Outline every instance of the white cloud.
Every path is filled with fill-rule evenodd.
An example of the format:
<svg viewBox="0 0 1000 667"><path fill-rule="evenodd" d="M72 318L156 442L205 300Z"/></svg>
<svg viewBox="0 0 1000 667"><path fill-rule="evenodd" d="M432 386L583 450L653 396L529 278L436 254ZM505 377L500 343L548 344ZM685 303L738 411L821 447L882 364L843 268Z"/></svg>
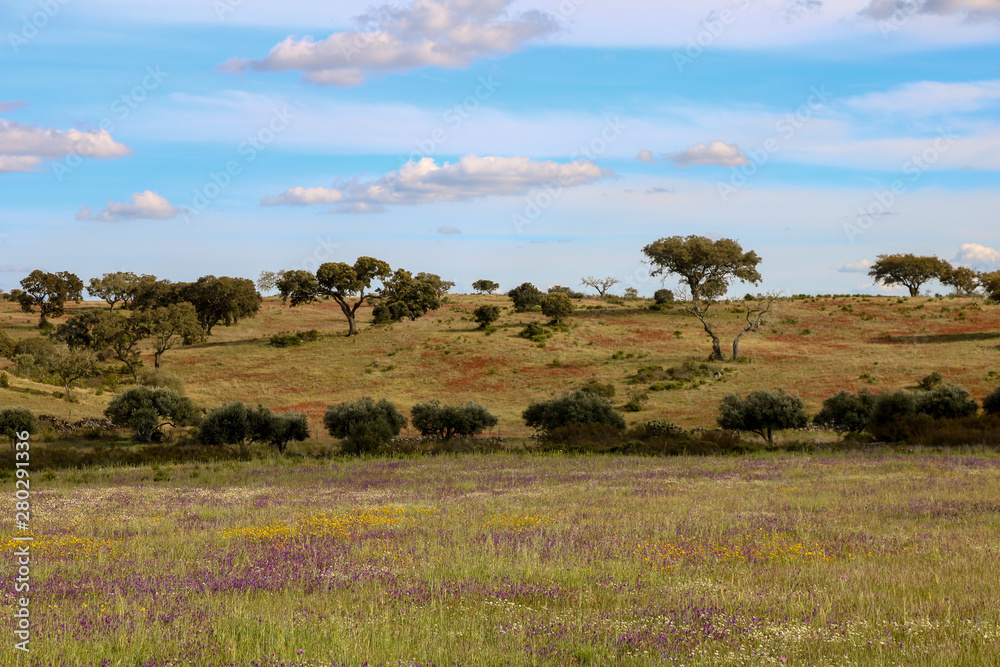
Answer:
<svg viewBox="0 0 1000 667"><path fill-rule="evenodd" d="M837 271L843 273L867 273L873 264L870 259L863 259L859 261L850 263L846 263Z"/></svg>
<svg viewBox="0 0 1000 667"><path fill-rule="evenodd" d="M646 163L654 163L655 159L654 155L651 150L646 149L642 149L636 156L636 160Z"/></svg>
<svg viewBox="0 0 1000 667"><path fill-rule="evenodd" d="M748 164L748 160L741 149L736 145L730 145L720 141L714 141L709 144L697 144L685 150L672 155L671 160L679 167L688 167L694 165L712 165L734 167Z"/></svg>
<svg viewBox="0 0 1000 667"><path fill-rule="evenodd" d="M133 193L131 203L122 203L107 201L107 207L93 212L88 206L84 206L76 215L77 220L92 219L112 222L130 219L149 219L164 220L173 218L184 212L183 208L173 206L166 199L154 192L149 190L139 193Z"/></svg>
<svg viewBox="0 0 1000 667"><path fill-rule="evenodd" d="M131 155L130 149L125 145L115 142L107 131L101 130L82 131L74 129L67 130L47 129L0 119L0 172L27 171L33 170L45 160L56 159L72 154L77 154L83 157L114 159Z"/></svg>
<svg viewBox="0 0 1000 667"><path fill-rule="evenodd" d="M975 243L966 243L961 246L959 252L954 261L959 264L976 266L989 265L996 265L1000 264L1000 250Z"/></svg>
<svg viewBox="0 0 1000 667"><path fill-rule="evenodd" d="M551 161L534 161L525 157L483 157L467 155L454 164L445 162L441 167L431 158L424 158L417 162L407 162L399 171L391 172L375 180L364 182L354 179L330 188L292 188L278 195L266 197L261 201L262 206L336 204L338 212L376 212L389 205L412 205L430 202L465 201L486 197L519 195L548 184L569 187L591 183L611 175L610 171L589 162L558 163Z"/></svg>
<svg viewBox="0 0 1000 667"><path fill-rule="evenodd" d="M291 36L273 47L265 59L231 59L220 67L226 71L302 71L307 82L320 85L361 86L369 76L430 67L457 68L467 66L475 59L514 51L527 42L554 33L559 27L550 14L533 10L510 16L509 6L513 0L415 0L405 8L383 5L357 17L358 29L335 33L318 42L309 36L299 39Z"/></svg>
<svg viewBox="0 0 1000 667"><path fill-rule="evenodd" d="M959 111L966 112L976 111L993 102L1000 99L1000 80L985 80L987 81L947 83L932 81L923 81L906 84L886 92L871 93L847 99L847 105L861 110L888 113L904 113L912 115L929 115Z"/></svg>

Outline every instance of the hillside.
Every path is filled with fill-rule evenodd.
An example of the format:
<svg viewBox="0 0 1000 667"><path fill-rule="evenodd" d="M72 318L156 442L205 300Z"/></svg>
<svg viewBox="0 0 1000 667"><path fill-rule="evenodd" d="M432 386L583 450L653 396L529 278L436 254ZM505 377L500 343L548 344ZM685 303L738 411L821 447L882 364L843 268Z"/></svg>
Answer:
<svg viewBox="0 0 1000 667"><path fill-rule="evenodd" d="M979 399L1000 382L1000 307L955 298L833 297L782 299L771 324L744 339L742 350L749 361L708 363L708 372L696 368L707 359L711 347L697 320L676 310L646 311L647 300L617 307L594 299L580 302L566 332L555 332L542 345L516 336L527 323L546 320L540 313L513 314L507 297L457 295L437 311L414 322L404 322L387 329L368 329L368 309L362 310L360 336L345 338L346 324L336 304L329 302L292 309L268 298L257 317L232 327L217 327L207 342L166 352L162 366L182 377L193 400L209 408L231 400L259 402L277 409L306 412L318 440L329 440L320 424L326 405L363 396L387 397L404 409L433 397L449 403L476 399L501 417L494 435L528 435L519 414L530 402L571 390L591 378L616 384L615 404L623 404L631 390L671 384L656 367L680 369L689 361L696 375L677 388L649 391L644 411L626 414L629 423L665 418L685 427L712 427L718 402L726 394L761 387L784 388L804 398L810 411L815 411L825 397L841 389L909 387L934 370L965 386ZM100 414L112 394L95 379L77 392L79 403L68 403L51 395L58 387L27 382L10 374L12 389L31 387L45 394L0 389L0 405L23 404L38 412L76 419ZM0 318L13 338L37 335L37 315L21 313L12 303L0 303ZM320 341L278 350L266 344L272 333L313 329L324 333ZM487 301L506 308L494 334L486 335L471 320L471 310ZM718 304L725 352L742 319L734 305ZM67 307L66 317L107 305L88 302ZM636 385L628 382L642 367L652 367ZM10 373L13 364L3 359L2 366Z"/></svg>

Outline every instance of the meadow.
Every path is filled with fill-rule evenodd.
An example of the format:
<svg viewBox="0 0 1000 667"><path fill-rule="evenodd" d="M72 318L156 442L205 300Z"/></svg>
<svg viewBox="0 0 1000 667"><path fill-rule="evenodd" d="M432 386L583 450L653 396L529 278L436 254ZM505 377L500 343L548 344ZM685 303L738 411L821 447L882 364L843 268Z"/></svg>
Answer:
<svg viewBox="0 0 1000 667"><path fill-rule="evenodd" d="M6 646L3 664L64 665L344 666L379 665L990 665L1000 653L1000 585L995 572L1000 543L1000 459L992 452L879 452L870 453L674 458L497 454L394 459L280 460L173 466L157 470L127 468L50 472L34 479L33 652L18 660ZM4 537L0 567L13 572L12 541ZM7 607L13 594L10 576L2 582Z"/></svg>

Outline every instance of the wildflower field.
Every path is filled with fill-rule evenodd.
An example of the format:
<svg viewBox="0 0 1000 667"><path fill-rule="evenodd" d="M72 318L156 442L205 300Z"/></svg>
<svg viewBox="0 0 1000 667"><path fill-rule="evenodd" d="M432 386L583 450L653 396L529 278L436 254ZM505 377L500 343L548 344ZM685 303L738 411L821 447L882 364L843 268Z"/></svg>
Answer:
<svg viewBox="0 0 1000 667"><path fill-rule="evenodd" d="M507 454L349 460L277 459L151 468L114 468L40 473L33 481L32 652L15 657L10 638L0 657L4 665L269 665L787 665L991 665L1000 653L1000 457L984 451L942 453L879 449L868 452L700 458L657 458ZM12 532L1 536L0 567L14 573ZM13 576L2 578L6 618L13 608Z"/></svg>

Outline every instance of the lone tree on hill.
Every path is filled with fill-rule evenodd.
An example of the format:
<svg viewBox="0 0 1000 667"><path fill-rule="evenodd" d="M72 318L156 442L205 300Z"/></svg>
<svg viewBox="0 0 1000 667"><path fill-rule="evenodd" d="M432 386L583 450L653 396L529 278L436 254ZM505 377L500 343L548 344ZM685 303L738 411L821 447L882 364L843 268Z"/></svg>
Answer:
<svg viewBox="0 0 1000 667"><path fill-rule="evenodd" d="M620 283L621 281L614 277L596 278L592 276L589 276L581 279L581 284L592 288L598 291L601 298L605 297L607 291L615 285Z"/></svg>
<svg viewBox="0 0 1000 667"><path fill-rule="evenodd" d="M888 286L895 285L904 285L909 291L910 298L919 296L921 286L931 280L944 277L951 266L934 256L916 256L912 254L895 254L893 255L879 255L869 271L868 275L877 283L881 283Z"/></svg>
<svg viewBox="0 0 1000 667"><path fill-rule="evenodd" d="M391 274L391 269L388 263L371 257L359 257L353 266L342 262L322 264L317 271L318 294L336 301L348 321L349 329L347 336L357 335L356 313L370 295L369 291L373 281L387 279ZM349 299L354 299L353 304Z"/></svg>
<svg viewBox="0 0 1000 667"><path fill-rule="evenodd" d="M490 294L499 289L500 285L494 281L483 279L475 281L472 285L475 292L482 294Z"/></svg>
<svg viewBox="0 0 1000 667"><path fill-rule="evenodd" d="M58 317L63 314L66 301L72 300L78 303L82 300L83 283L77 275L67 272L49 273L36 269L20 281L22 290L18 295L18 302L23 312L33 312L35 305L40 309L40 326L45 324L48 317Z"/></svg>
<svg viewBox="0 0 1000 667"><path fill-rule="evenodd" d="M730 283L735 279L756 285L762 279L756 267L762 261L754 251L744 252L740 244L732 239L724 238L716 241L700 236L674 236L660 239L644 247L643 252L653 267L652 276L671 274L678 275L689 290L693 301L718 298L725 294Z"/></svg>

